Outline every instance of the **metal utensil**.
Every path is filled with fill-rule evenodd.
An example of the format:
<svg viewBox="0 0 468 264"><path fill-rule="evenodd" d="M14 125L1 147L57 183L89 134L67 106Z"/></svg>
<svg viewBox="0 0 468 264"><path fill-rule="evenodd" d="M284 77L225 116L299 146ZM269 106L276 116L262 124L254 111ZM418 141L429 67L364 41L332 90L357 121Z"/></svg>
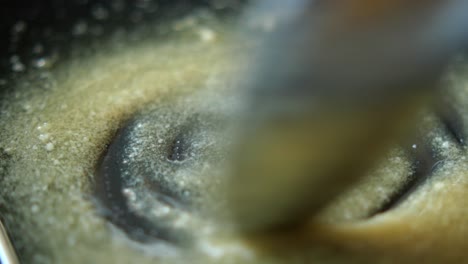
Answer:
<svg viewBox="0 0 468 264"><path fill-rule="evenodd" d="M11 243L5 228L1 221L0 222L0 264L18 264L19 262L18 258L15 252L14 248Z"/></svg>
<svg viewBox="0 0 468 264"><path fill-rule="evenodd" d="M441 1L403 1L387 0L315 1L299 0L287 1L262 1L247 17L260 17L266 13L279 19L270 23L272 32L264 36L246 92L249 105L244 109L228 189L228 196L234 221L242 231L257 232L294 224L317 212L328 202L362 176L393 138L408 132L412 119L420 108L429 104L434 93L441 73L466 32L468 3L463 0Z"/></svg>

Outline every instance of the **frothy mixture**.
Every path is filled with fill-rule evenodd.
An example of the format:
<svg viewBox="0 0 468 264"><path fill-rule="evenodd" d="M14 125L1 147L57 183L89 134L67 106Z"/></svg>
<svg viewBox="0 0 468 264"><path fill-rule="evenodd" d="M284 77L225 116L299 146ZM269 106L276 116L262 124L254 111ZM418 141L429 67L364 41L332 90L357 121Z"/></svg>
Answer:
<svg viewBox="0 0 468 264"><path fill-rule="evenodd" d="M132 36L140 41L131 41L124 35L108 39L96 52L76 52L65 62L56 67L31 72L16 81L14 90L6 94L0 108L0 211L11 233L14 243L25 263L313 263L388 263L396 260L409 263L432 261L455 262L465 255L468 233L466 197L468 193L468 171L465 145L456 134L466 135L468 127L461 125L454 130L447 129L447 122L431 112L421 116L421 139L393 149L367 177L325 209L323 213L298 232L284 238L258 242L225 231L222 224L211 220L210 214L223 204L214 202L221 179L216 177L226 154L223 120L232 102L225 93L237 83L229 77L243 69L239 57L245 56L247 42L235 34L234 22L205 15L191 16L151 30L165 33L153 38L145 37L149 29L134 32ZM454 109L451 113L462 125L468 121L468 86L465 63L461 62L448 76L446 102ZM407 198L392 204L391 198L415 182L417 183ZM424 148L430 149L432 159L427 160L416 151ZM413 180L421 175L431 174L426 180ZM100 171L107 158L110 165Z"/></svg>
<svg viewBox="0 0 468 264"><path fill-rule="evenodd" d="M194 107L172 106L169 102L191 96L202 105L204 99L199 95L193 95L195 91L221 89L229 85L225 72L233 66L229 60L242 51L242 43L231 45L230 25L211 18L192 16L157 29L174 31L158 39L144 39L142 35L149 32L140 32L142 41L138 43L127 41L123 37L109 40L105 49L80 59L80 54L53 70L35 72L17 82L14 92L2 103L1 128L2 177L1 204L7 213L3 213L10 228L16 245L29 261L37 263L85 263L153 263L157 256L174 255L172 246L163 241L144 246L126 239L119 230L110 226L101 214L99 204L94 196L94 180L99 160L119 129L138 113L147 108L153 108L161 104L176 108L164 116L157 116L157 123L152 125L168 129L181 121L174 118L189 116ZM133 247L147 247L152 256L146 256ZM158 131L154 131L153 138L162 145L170 137L158 139ZM129 196L131 191L127 189L125 193Z"/></svg>

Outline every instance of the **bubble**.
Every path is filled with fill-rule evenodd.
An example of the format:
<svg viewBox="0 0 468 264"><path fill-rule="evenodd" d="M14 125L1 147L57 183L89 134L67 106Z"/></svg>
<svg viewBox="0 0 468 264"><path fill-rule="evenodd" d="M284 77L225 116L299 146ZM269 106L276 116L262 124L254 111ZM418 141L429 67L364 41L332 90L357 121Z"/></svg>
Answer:
<svg viewBox="0 0 468 264"><path fill-rule="evenodd" d="M122 191L123 195L130 201L132 202L136 200L136 195L134 191L128 188L124 188Z"/></svg>
<svg viewBox="0 0 468 264"><path fill-rule="evenodd" d="M442 182L438 182L434 184L434 189L436 190L440 190L444 188L445 186L446 185Z"/></svg>
<svg viewBox="0 0 468 264"><path fill-rule="evenodd" d="M20 61L20 57L18 55L14 55L10 57L10 63L12 63L12 64Z"/></svg>
<svg viewBox="0 0 468 264"><path fill-rule="evenodd" d="M19 34L24 32L27 28L27 24L23 21L17 21L19 22L15 23L12 29L12 33L15 34Z"/></svg>
<svg viewBox="0 0 468 264"><path fill-rule="evenodd" d="M46 66L48 62L49 61L45 58L40 58L34 61L34 66L38 68L42 68Z"/></svg>
<svg viewBox="0 0 468 264"><path fill-rule="evenodd" d="M41 43L37 43L33 46L32 51L35 54L40 54L44 52L44 47Z"/></svg>
<svg viewBox="0 0 468 264"><path fill-rule="evenodd" d="M45 148L47 151L51 151L54 150L54 146L55 147L53 143L47 143L45 147Z"/></svg>
<svg viewBox="0 0 468 264"><path fill-rule="evenodd" d="M88 25L87 23L83 21L80 21L74 25L72 30L72 34L76 36L80 36L86 34L88 30Z"/></svg>
<svg viewBox="0 0 468 264"><path fill-rule="evenodd" d="M43 68L51 68L55 63L58 59L58 54L56 53L52 53L51 55L47 56L40 57L32 61L33 66L40 69Z"/></svg>
<svg viewBox="0 0 468 264"><path fill-rule="evenodd" d="M109 15L109 11L105 8L102 6L95 6L92 10L92 14L95 19L98 20L104 20L108 19Z"/></svg>
<svg viewBox="0 0 468 264"><path fill-rule="evenodd" d="M47 122L43 122L40 126L39 124L36 129L40 131L44 131L48 129L49 124Z"/></svg>
<svg viewBox="0 0 468 264"><path fill-rule="evenodd" d="M446 149L449 148L450 144L448 141L444 141L442 144L442 148Z"/></svg>
<svg viewBox="0 0 468 264"><path fill-rule="evenodd" d="M213 42L216 38L216 34L212 29L208 28L200 28L197 33L201 41L206 42Z"/></svg>
<svg viewBox="0 0 468 264"><path fill-rule="evenodd" d="M49 134L45 133L46 134L40 134L38 138L40 139L38 140L45 141L49 139Z"/></svg>
<svg viewBox="0 0 468 264"><path fill-rule="evenodd" d="M20 63L22 62L19 62L12 64L12 70L15 72L20 72L25 71L25 67L24 64Z"/></svg>
<svg viewBox="0 0 468 264"><path fill-rule="evenodd" d="M35 205L31 206L31 211L32 213L36 213L39 212L39 206L38 205Z"/></svg>
<svg viewBox="0 0 468 264"><path fill-rule="evenodd" d="M14 55L10 57L10 62L12 67L11 69L15 72L21 72L25 70L25 66L21 61L20 57L18 55Z"/></svg>

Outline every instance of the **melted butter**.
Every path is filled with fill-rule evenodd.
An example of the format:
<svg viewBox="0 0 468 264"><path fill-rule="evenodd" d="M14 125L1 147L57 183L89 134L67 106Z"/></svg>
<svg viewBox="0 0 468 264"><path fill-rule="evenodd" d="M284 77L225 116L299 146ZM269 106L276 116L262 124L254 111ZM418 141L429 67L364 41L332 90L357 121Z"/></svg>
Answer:
<svg viewBox="0 0 468 264"><path fill-rule="evenodd" d="M27 263L184 263L189 257L191 262L210 263L286 263L318 261L322 263L384 263L395 261L410 263L425 260L435 263L455 262L463 258L468 245L465 238L468 234L466 196L468 190L466 152L448 142L443 132L435 132L442 135L432 143L437 150L445 153L448 158L427 184L394 210L367 220L351 221L363 217L363 212L376 205L399 186L410 169L408 163L400 152L390 153L383 165L375 169L374 176L366 179L325 211L319 220L295 235L292 244L281 240L279 250L258 253L255 244L235 237L211 236L199 242L194 252L181 252L166 244L141 245L128 239L99 215L90 193L96 162L117 130L126 120L149 104L155 104L202 89L223 89L231 84L225 80L226 73L237 70L231 59L242 52L243 44L230 35L231 26L214 22L200 28L189 24L185 20L175 25L175 31L184 28L183 32L164 40L154 39L131 43L121 39L116 43L108 42L106 48L88 57L75 56L55 69L38 73L40 81L31 84L27 79L18 81L15 90L2 105L0 121L1 173L0 205L16 246ZM457 105L465 120L468 119L466 69L452 77L451 90L459 95Z"/></svg>

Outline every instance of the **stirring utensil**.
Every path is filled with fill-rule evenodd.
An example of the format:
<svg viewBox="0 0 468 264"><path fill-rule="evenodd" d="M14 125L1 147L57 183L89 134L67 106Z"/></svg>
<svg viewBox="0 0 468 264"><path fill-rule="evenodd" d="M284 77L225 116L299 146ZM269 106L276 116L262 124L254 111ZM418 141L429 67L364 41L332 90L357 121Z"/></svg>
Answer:
<svg viewBox="0 0 468 264"><path fill-rule="evenodd" d="M248 104L241 114L241 118L228 189L228 201L235 224L241 231L258 232L294 225L315 214L328 202L360 178L394 139L409 132L413 118L421 108L429 105L438 87L438 81L450 57L456 50L466 32L468 1L461 0L445 1L406 1L384 0L318 1L297 0L289 1L275 0L262 2L247 15L247 19L265 15L279 19L270 22L270 32L264 35L254 64L250 82L244 87Z"/></svg>
<svg viewBox="0 0 468 264"><path fill-rule="evenodd" d="M5 228L0 220L0 264L19 264L19 261L16 254L14 249L11 243Z"/></svg>

